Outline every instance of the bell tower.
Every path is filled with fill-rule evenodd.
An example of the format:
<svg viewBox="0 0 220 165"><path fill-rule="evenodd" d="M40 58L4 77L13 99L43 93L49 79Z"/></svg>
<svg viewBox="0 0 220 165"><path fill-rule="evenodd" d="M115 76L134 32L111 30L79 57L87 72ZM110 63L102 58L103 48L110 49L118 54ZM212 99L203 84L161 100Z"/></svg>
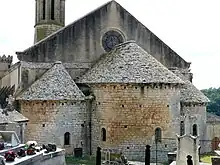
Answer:
<svg viewBox="0 0 220 165"><path fill-rule="evenodd" d="M34 43L35 43L43 39L51 34L56 31L65 26L65 0L34 0L36 1L35 18L35 30Z"/></svg>

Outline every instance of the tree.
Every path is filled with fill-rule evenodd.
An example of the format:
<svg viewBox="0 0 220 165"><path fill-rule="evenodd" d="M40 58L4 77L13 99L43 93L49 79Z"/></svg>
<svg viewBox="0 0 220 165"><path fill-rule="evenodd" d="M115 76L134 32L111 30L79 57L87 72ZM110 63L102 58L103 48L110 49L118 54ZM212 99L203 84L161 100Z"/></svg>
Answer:
<svg viewBox="0 0 220 165"><path fill-rule="evenodd" d="M219 116L220 116L220 88L208 88L210 89L205 89L201 90L210 100L210 101L207 107L207 111L215 114Z"/></svg>

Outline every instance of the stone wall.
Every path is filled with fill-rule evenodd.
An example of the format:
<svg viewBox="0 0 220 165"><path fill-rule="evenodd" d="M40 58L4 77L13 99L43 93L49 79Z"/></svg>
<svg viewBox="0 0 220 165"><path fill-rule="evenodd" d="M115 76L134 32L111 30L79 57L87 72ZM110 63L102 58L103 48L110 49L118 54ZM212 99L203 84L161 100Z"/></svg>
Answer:
<svg viewBox="0 0 220 165"><path fill-rule="evenodd" d="M159 127L162 131L162 138L175 138L175 134L179 132L179 115L180 111L179 96L180 93L178 88L164 85L149 86L129 85L93 85L92 89L96 98L93 108L92 121L92 147L94 151L99 144L103 148L120 149L127 155L129 159L138 159L143 158L146 143L147 144L154 145L155 133L155 129ZM172 151L176 148L172 145L175 143L163 139L159 146L167 149L167 151ZM106 141L102 141L101 136L102 127L106 129ZM167 153L165 151L159 159L163 160Z"/></svg>
<svg viewBox="0 0 220 165"><path fill-rule="evenodd" d="M92 63L99 59L101 56L105 52L102 46L102 36L108 31L114 29L121 32L124 37L124 41L135 40L137 43L139 45L163 64L167 67L171 67L188 68L190 65L154 34L119 5L115 1L111 1L111 2L92 12L88 15L76 21L72 24L67 26L60 31L41 42L32 47L27 49L23 52L18 53L18 59L23 61L42 62L53 62L59 60L63 62L88 63Z"/></svg>
<svg viewBox="0 0 220 165"><path fill-rule="evenodd" d="M54 32L55 32L64 26L65 22L65 1L63 0L54 0L54 7L53 12L54 10L54 14L53 19L51 14L52 8L52 1L50 0L46 0L45 3L45 7L42 0L36 0L36 8L35 13L36 11L35 28L35 38L34 43L35 43L43 39L48 36Z"/></svg>
<svg viewBox="0 0 220 165"><path fill-rule="evenodd" d="M57 31L63 27L61 25L57 25L52 23L53 24L44 24L40 25L42 24L36 26L35 29L35 34L34 39L35 37L35 43L45 38L51 34Z"/></svg>
<svg viewBox="0 0 220 165"><path fill-rule="evenodd" d="M219 142L220 144L220 122L216 121L218 122L207 122L207 126L206 133L207 140L203 141L202 142L205 148L206 149L202 152L210 152L217 149L218 147Z"/></svg>
<svg viewBox="0 0 220 165"><path fill-rule="evenodd" d="M3 76L5 71L6 71L11 67L13 59L13 56L8 56L2 55L4 56L0 56L0 77L2 77Z"/></svg>
<svg viewBox="0 0 220 165"><path fill-rule="evenodd" d="M218 122L214 122L216 123L207 123L207 140L212 140L216 137L218 137L220 140L220 123Z"/></svg>
<svg viewBox="0 0 220 165"><path fill-rule="evenodd" d="M5 71L0 81L1 85L1 87L7 86L11 86L15 85L15 91L16 91L18 87L21 80L20 77L20 63L16 63L16 64L12 66L9 70Z"/></svg>
<svg viewBox="0 0 220 165"><path fill-rule="evenodd" d="M23 90L21 89L25 89L28 87L38 79L49 69L55 64L53 63L41 63L23 62L22 60L21 65L21 81L19 85L19 91ZM63 63L64 67L65 67L72 78L74 80L78 79L85 71L85 70L89 68L90 66L89 64L85 64L67 63Z"/></svg>
<svg viewBox="0 0 220 165"><path fill-rule="evenodd" d="M22 68L21 77L21 83L18 85L20 85L20 89L19 90L25 89L27 88L38 79L49 69L42 68L32 69L26 68Z"/></svg>
<svg viewBox="0 0 220 165"><path fill-rule="evenodd" d="M185 104L181 106L181 113L184 113L181 115L189 115L191 119L190 121L185 123L185 128L187 132L188 133L192 134L192 130L193 124L197 124L198 132L198 134L200 138L200 140L205 140L207 139L206 134L206 105L200 104Z"/></svg>
<svg viewBox="0 0 220 165"><path fill-rule="evenodd" d="M6 131L6 125L5 124L1 124L0 127L0 131Z"/></svg>
<svg viewBox="0 0 220 165"><path fill-rule="evenodd" d="M20 143L24 143L24 131L26 123L27 122L23 122L19 123L13 122L14 123L9 123L0 125L0 131L11 131L15 132L18 137L20 141Z"/></svg>
<svg viewBox="0 0 220 165"><path fill-rule="evenodd" d="M29 122L26 127L25 134L26 141L32 140L36 140L39 144L43 144L52 142L57 144L59 146L66 149L66 154L72 154L74 148L83 148L83 151L86 151L85 140L87 136L86 133L87 125L86 127L87 122L86 109L86 102L60 101L21 101L21 113L29 119ZM67 131L70 133L70 145L64 145L64 135Z"/></svg>
<svg viewBox="0 0 220 165"><path fill-rule="evenodd" d="M12 64L8 63L0 62L0 76L1 78L4 74L9 68L9 66Z"/></svg>

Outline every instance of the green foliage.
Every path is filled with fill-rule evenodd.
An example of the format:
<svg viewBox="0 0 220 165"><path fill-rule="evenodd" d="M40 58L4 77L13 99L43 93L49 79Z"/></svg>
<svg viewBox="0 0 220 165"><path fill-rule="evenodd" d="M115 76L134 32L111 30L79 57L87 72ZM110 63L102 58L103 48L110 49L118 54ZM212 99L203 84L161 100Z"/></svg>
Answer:
<svg viewBox="0 0 220 165"><path fill-rule="evenodd" d="M169 165L169 162L166 161L166 162L161 163L164 165Z"/></svg>
<svg viewBox="0 0 220 165"><path fill-rule="evenodd" d="M110 159L111 161L115 161L116 159L120 159L121 158L121 154L117 153L111 153L110 155ZM102 154L102 160L105 160L106 154L102 153L101 156Z"/></svg>
<svg viewBox="0 0 220 165"><path fill-rule="evenodd" d="M91 156L86 156L82 158L76 158L72 156L66 156L66 161L67 165L81 165L79 164L88 165L95 165L95 158L94 156L90 157Z"/></svg>
<svg viewBox="0 0 220 165"><path fill-rule="evenodd" d="M220 88L208 88L210 89L205 89L201 90L210 100L210 102L207 107L207 111L215 114L219 116L220 116Z"/></svg>
<svg viewBox="0 0 220 165"><path fill-rule="evenodd" d="M206 163L210 163L211 165L212 161L211 163L211 158L216 154L214 153L210 152L212 153L206 153L199 156L201 156L200 160L201 158L201 162Z"/></svg>

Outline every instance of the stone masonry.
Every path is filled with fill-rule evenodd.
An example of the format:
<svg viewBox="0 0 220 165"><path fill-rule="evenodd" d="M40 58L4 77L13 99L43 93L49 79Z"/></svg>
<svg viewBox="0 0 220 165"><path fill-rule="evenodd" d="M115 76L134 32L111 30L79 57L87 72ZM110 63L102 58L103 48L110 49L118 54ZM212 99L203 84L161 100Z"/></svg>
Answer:
<svg viewBox="0 0 220 165"><path fill-rule="evenodd" d="M155 135L155 129L159 127L162 131L162 138L170 138L175 137L175 133L179 131L178 113L179 111L179 89L174 87L158 86L148 86L114 84L110 85L98 85L92 87L96 100L96 108L93 112L92 119L92 145L94 150L99 145L103 148L116 148L122 150L130 158L137 160L144 157L144 149L146 144L154 145ZM107 137L106 141L102 141L101 136L102 127L106 129ZM167 150L174 150L175 146L167 143L162 140L163 145L167 144ZM163 159L167 156L165 151L164 155L159 158ZM161 143L158 148L162 147ZM156 155L152 155L153 158Z"/></svg>
<svg viewBox="0 0 220 165"><path fill-rule="evenodd" d="M22 92L17 96L17 100L20 100L21 113L28 117L30 121L27 126L26 132L27 140L35 140L41 144L51 142L55 143L59 146L66 148L66 154L72 154L74 148L83 148L83 152L87 151L86 144L87 134L87 121L88 121L86 113L87 111L87 106L84 95L71 78L69 74L64 67L61 62L56 62L47 72L30 86L27 90ZM64 137L65 133L70 133L70 143L65 145L64 144Z"/></svg>
<svg viewBox="0 0 220 165"><path fill-rule="evenodd" d="M36 28L35 30L35 34L36 42L37 42L52 34L53 33L62 28L62 26L54 24L47 24L49 25L41 24L43 25L38 25L34 28Z"/></svg>
<svg viewBox="0 0 220 165"><path fill-rule="evenodd" d="M53 33L62 28L65 24L65 0L36 0L36 8L35 28L35 34L34 39L35 37L34 43L36 43Z"/></svg>
<svg viewBox="0 0 220 165"><path fill-rule="evenodd" d="M175 134L182 131L182 123L186 114L190 114L190 121L184 123L186 128L192 129L193 124L197 124L200 138L213 138L205 134L211 129L206 129L206 106L209 101L192 83L193 76L190 70L190 63L186 61L160 39L119 4L114 0L107 3L76 21L65 27L65 0L36 0L35 41L34 45L16 54L20 61L5 72L2 68L1 88L15 85L15 94L18 110L29 119L25 135L27 140L36 140L39 144L53 142L65 148L67 154L72 154L76 148L82 148L84 154L94 154L98 145L105 149L113 149L122 150L129 159L143 160L145 145L150 144L152 150L151 161L159 160L163 162L167 159L167 153L176 149ZM70 143L64 145L65 135L70 135ZM155 145L155 137L161 138Z"/></svg>
<svg viewBox="0 0 220 165"><path fill-rule="evenodd" d="M51 143L55 143L60 147L65 148L67 154L73 154L73 149L82 147L85 152L86 150L85 142L86 136L86 128L84 125L88 119L86 119L86 106L85 102L63 101L21 101L21 113L28 118L30 122L27 124L26 128L25 137L27 141L32 140L36 140L39 144L43 144L51 142ZM70 145L64 145L64 133L69 132L71 136Z"/></svg>

